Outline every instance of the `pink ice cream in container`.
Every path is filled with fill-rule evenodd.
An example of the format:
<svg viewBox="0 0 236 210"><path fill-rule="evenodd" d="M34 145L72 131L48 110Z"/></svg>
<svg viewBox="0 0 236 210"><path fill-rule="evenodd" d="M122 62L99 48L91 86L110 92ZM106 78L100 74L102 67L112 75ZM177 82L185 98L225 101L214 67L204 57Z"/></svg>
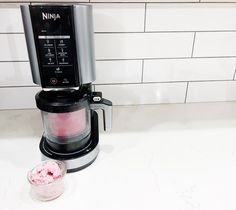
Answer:
<svg viewBox="0 0 236 210"><path fill-rule="evenodd" d="M66 172L66 167L64 163L59 161L51 160L46 160L48 161L44 161L29 171L27 178L31 186L31 192L33 196L34 197L39 200L45 201L52 200L60 196L64 191L64 180Z"/></svg>

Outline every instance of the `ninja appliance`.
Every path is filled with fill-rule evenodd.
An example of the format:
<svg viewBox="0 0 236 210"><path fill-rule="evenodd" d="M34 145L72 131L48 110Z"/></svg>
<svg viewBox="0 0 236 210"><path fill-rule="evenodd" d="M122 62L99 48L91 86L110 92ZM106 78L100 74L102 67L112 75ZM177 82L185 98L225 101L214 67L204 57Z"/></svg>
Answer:
<svg viewBox="0 0 236 210"><path fill-rule="evenodd" d="M93 33L92 10L91 5L39 5L22 5L21 9L28 52L32 73L34 83L42 87L42 91L36 94L36 105L41 111L44 128L44 132L40 144L40 150L42 154L43 160L48 159L60 160L66 163L68 172L77 171L91 164L96 158L99 152L98 143L99 139L98 126L98 115L95 110L99 109L103 110L104 130L110 130L111 126L112 103L108 100L102 98L102 92L92 92L92 83L95 79L95 63Z"/></svg>

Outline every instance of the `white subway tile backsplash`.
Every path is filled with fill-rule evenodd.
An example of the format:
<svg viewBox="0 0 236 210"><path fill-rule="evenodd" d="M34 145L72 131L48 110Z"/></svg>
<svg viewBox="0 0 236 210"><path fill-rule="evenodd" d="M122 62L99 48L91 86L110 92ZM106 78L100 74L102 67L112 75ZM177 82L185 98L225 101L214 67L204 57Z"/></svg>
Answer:
<svg viewBox="0 0 236 210"><path fill-rule="evenodd" d="M17 8L0 8L0 33L23 33L23 25L22 21L21 14L19 7L15 7Z"/></svg>
<svg viewBox="0 0 236 210"><path fill-rule="evenodd" d="M188 87L187 102L204 102L223 101L231 101L236 100L236 81L216 81L214 82L190 82Z"/></svg>
<svg viewBox="0 0 236 210"><path fill-rule="evenodd" d="M178 57L190 57L191 55L192 45L194 34L190 32L188 33L129 33L107 34L95 34L95 43L96 59L128 59L151 58Z"/></svg>
<svg viewBox="0 0 236 210"><path fill-rule="evenodd" d="M194 49L193 56L196 57L207 57L228 56L236 56L236 32L197 32L196 35Z"/></svg>
<svg viewBox="0 0 236 210"><path fill-rule="evenodd" d="M0 98L3 100L0 100L0 109L19 109L30 108L34 108L36 107L35 102L35 94L42 88L36 87L17 87L13 88L0 88Z"/></svg>
<svg viewBox="0 0 236 210"><path fill-rule="evenodd" d="M0 53L0 61L24 61L28 60L28 56L27 52L25 39L24 34L0 34L0 44L1 48Z"/></svg>
<svg viewBox="0 0 236 210"><path fill-rule="evenodd" d="M149 84L140 84L118 85L96 85L95 87L96 91L103 91L103 97L108 99L112 101L114 105L124 105L141 104L145 104L168 103L184 103L185 98L186 86L187 83L183 82L184 83L171 83Z"/></svg>
<svg viewBox="0 0 236 210"><path fill-rule="evenodd" d="M196 58L192 59L171 59L149 60L144 60L144 65L143 82L157 82L180 81L186 81L209 80L232 80L235 71L236 65L236 58Z"/></svg>
<svg viewBox="0 0 236 210"><path fill-rule="evenodd" d="M137 83L141 82L142 72L142 60L121 60L119 61L97 61L96 64L96 72L97 78L95 82L95 84L99 84L120 83Z"/></svg>
<svg viewBox="0 0 236 210"><path fill-rule="evenodd" d="M170 3L168 4L147 4L146 31L194 31L229 30L236 30L236 4L215 4L211 3L197 4L184 4Z"/></svg>
<svg viewBox="0 0 236 210"><path fill-rule="evenodd" d="M187 82L189 82L187 98L187 102L229 101L236 100L236 81L234 81L236 64L236 4L230 3L166 3L170 2L200 2L196 0L91 0L93 7L95 33L97 78L95 82L95 90L103 92L104 98L108 98L116 105L171 103L184 103L187 89ZM0 54L0 99L0 109L35 108L35 95L41 88L34 85L32 81L25 40L23 32L23 26L18 3L10 4L0 3L0 43L1 47ZM161 3L147 3L145 6L145 2L163 2ZM211 0L201 0L206 2ZM195 30L196 34L194 43ZM85 2L89 0L81 0Z"/></svg>
<svg viewBox="0 0 236 210"><path fill-rule="evenodd" d="M94 31L97 32L137 32L144 31L144 20L145 8L145 4L131 4L127 3L125 4L93 4L94 24Z"/></svg>
<svg viewBox="0 0 236 210"><path fill-rule="evenodd" d="M28 62L0 62L0 75L1 73L0 82L0 86L22 86L33 85L31 73L30 68L30 66Z"/></svg>

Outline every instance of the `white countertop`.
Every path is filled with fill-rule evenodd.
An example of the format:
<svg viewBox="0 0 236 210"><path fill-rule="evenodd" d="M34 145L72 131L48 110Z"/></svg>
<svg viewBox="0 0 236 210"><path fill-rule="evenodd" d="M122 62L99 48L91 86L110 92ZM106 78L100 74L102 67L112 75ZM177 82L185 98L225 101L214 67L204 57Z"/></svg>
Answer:
<svg viewBox="0 0 236 210"><path fill-rule="evenodd" d="M29 194L29 188L26 178L27 171L40 161L40 154L38 146L42 131L41 118L39 111L35 110L0 111L0 209L5 210L60 210L64 209L75 210L177 210L236 210L236 103L227 103L192 104L182 105L159 105L114 107L114 118L113 131L109 133L100 132L100 153L96 161L89 167L79 172L66 175L67 186L64 194L56 200L48 202L34 201Z"/></svg>

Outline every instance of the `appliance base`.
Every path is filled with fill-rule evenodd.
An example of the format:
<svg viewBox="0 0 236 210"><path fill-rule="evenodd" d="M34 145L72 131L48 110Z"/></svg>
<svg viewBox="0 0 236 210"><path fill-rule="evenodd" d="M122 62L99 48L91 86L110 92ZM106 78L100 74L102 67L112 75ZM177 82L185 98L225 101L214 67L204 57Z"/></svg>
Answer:
<svg viewBox="0 0 236 210"><path fill-rule="evenodd" d="M96 159L98 155L99 151L99 147L98 145L95 149L88 154L84 156L72 159L65 160L52 158L47 156L45 156L42 152L42 161L50 159L58 160L64 162L66 166L68 174L69 173L76 172L85 168L91 165Z"/></svg>
<svg viewBox="0 0 236 210"><path fill-rule="evenodd" d="M48 144L45 136L42 136L42 138L39 146L42 154L42 160L52 159L61 161L65 163L67 168L67 173L74 172L84 169L93 163L96 159L99 152L99 148L98 141L99 143L98 128L98 116L96 112L92 110L91 129L91 136L89 141L84 147L77 151L73 152L61 152L53 151L51 147Z"/></svg>

